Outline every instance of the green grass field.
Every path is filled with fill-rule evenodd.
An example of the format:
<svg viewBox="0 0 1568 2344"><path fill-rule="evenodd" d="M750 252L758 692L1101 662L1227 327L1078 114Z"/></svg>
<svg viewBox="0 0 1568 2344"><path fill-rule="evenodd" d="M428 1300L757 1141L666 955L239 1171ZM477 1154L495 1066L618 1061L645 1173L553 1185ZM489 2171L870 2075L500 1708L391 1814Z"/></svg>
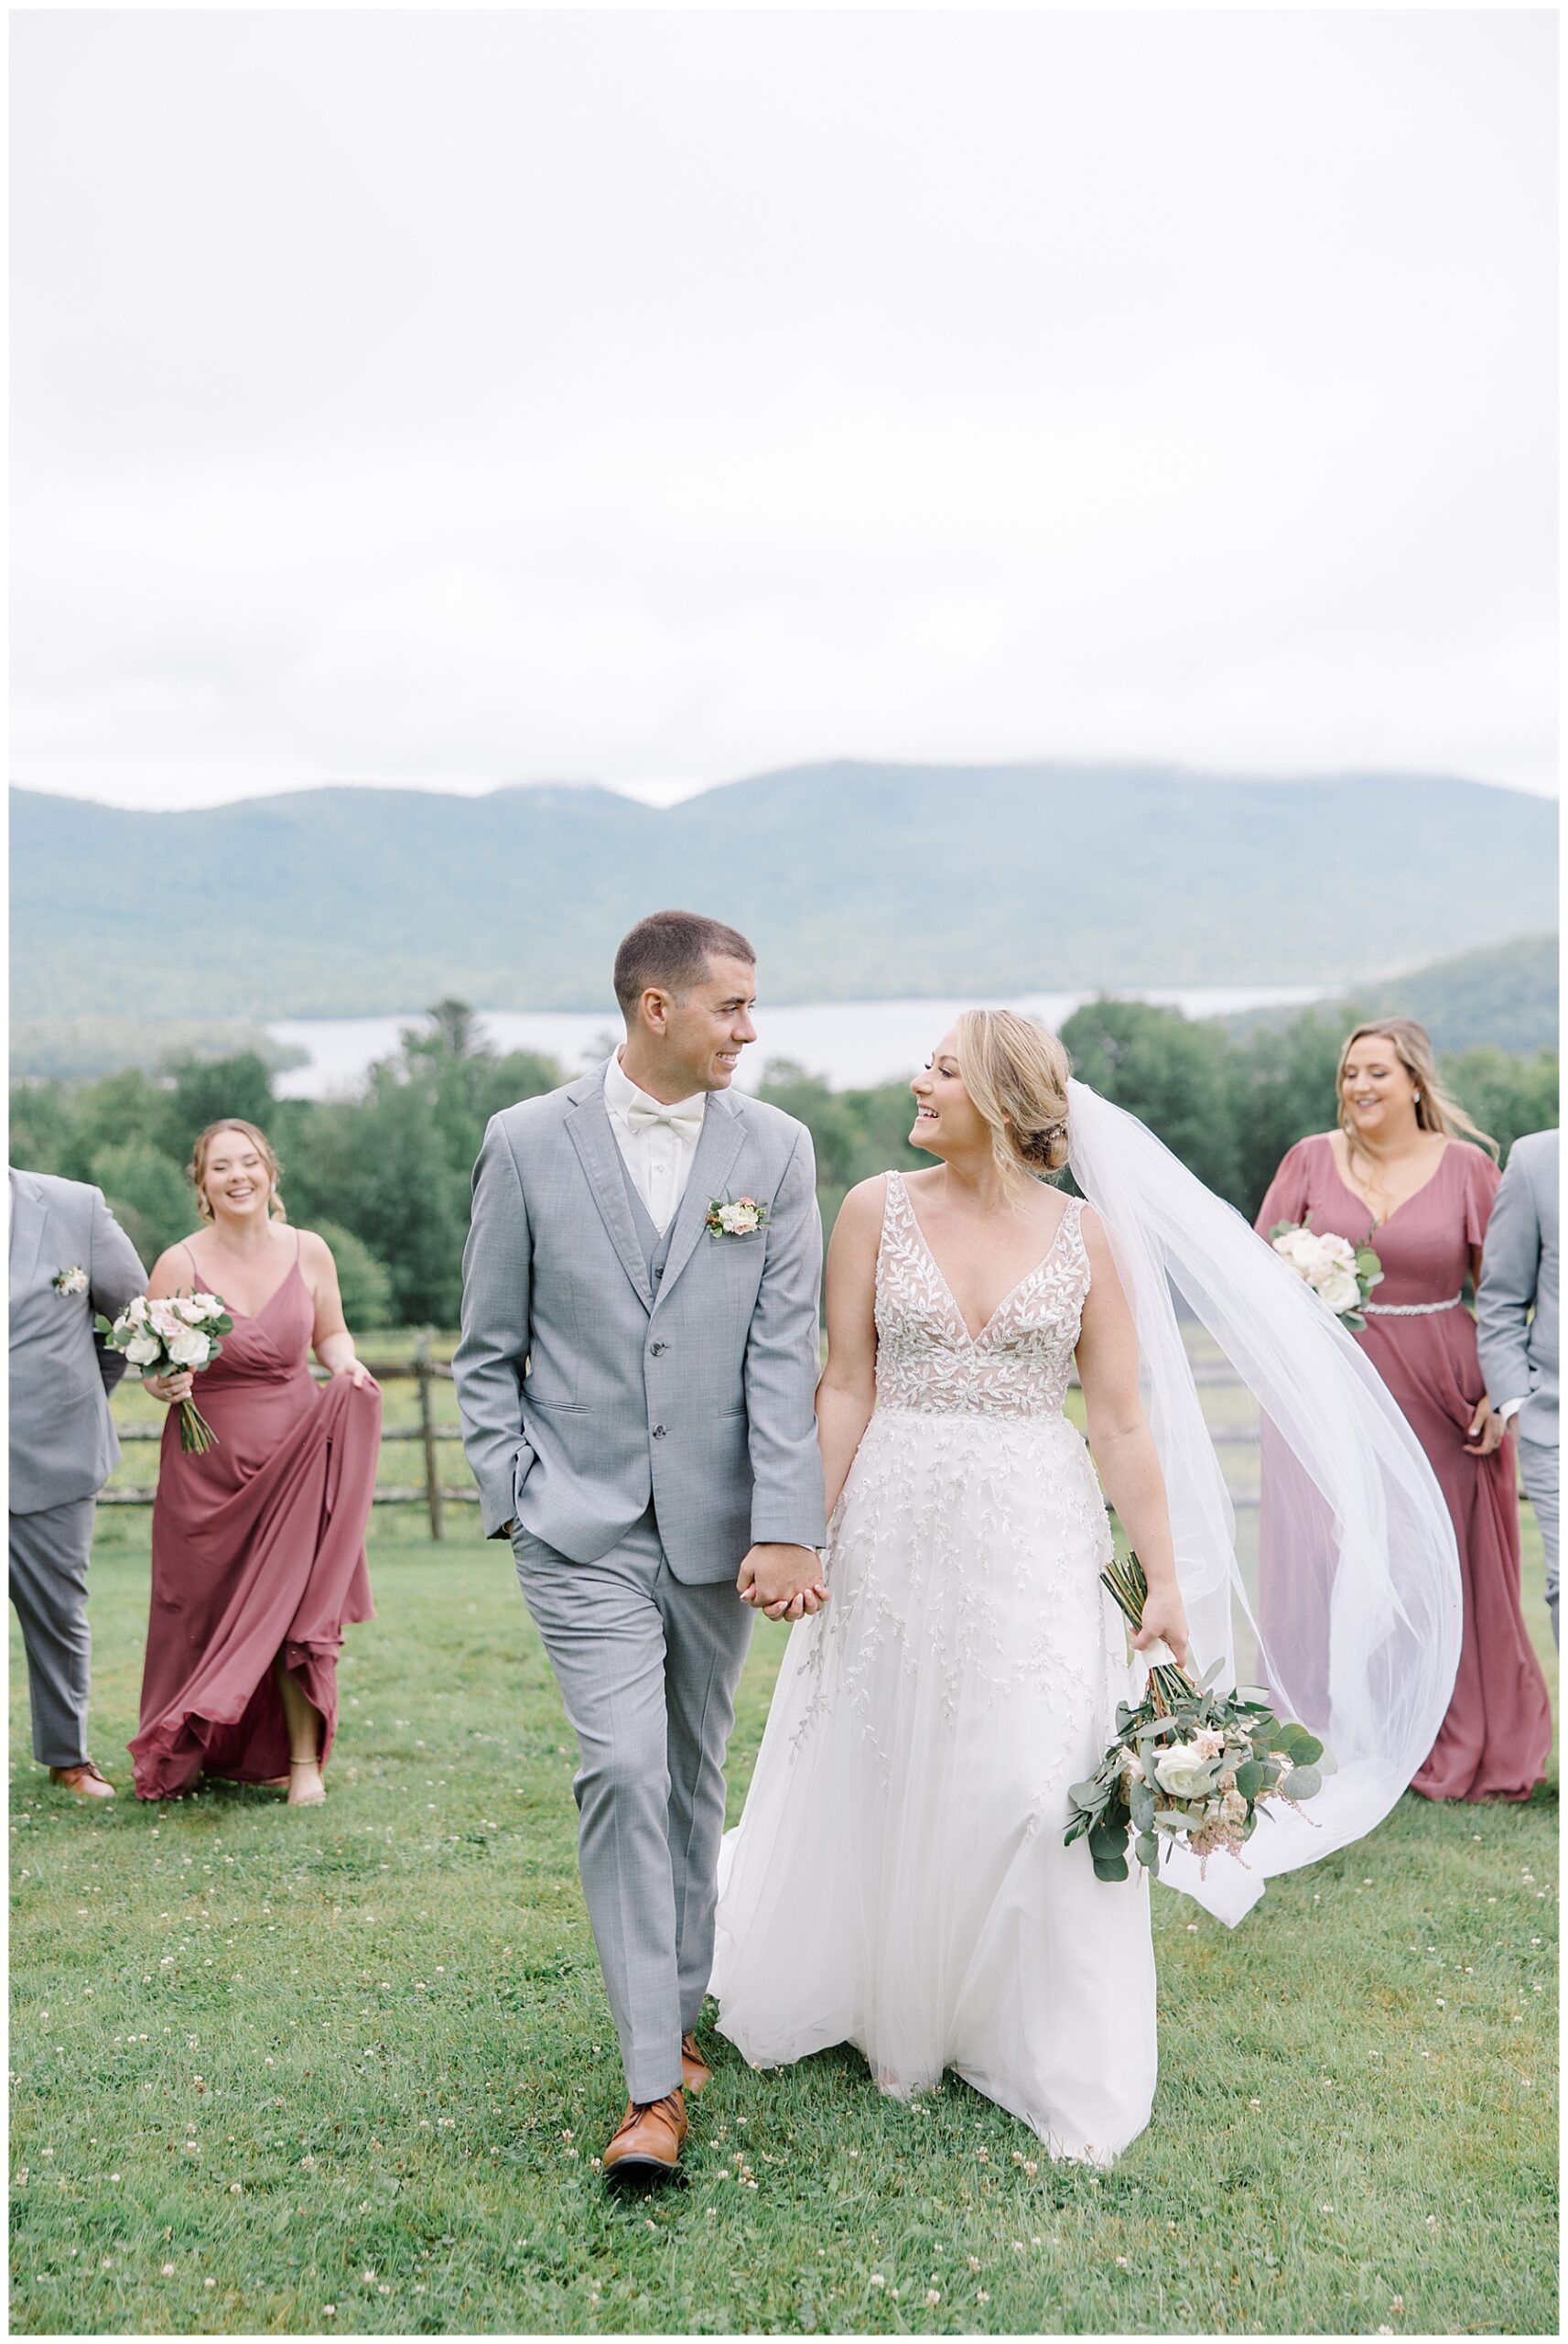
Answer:
<svg viewBox="0 0 1568 2344"><path fill-rule="evenodd" d="M90 1807L49 1789L29 1759L19 1636L12 1642L13 2326L27 2331L1556 2332L1555 1782L1526 1807L1434 1807L1409 1796L1373 1839L1278 1883L1234 1934L1166 1891L1156 1895L1163 2071L1152 2126L1108 2175L1051 2165L1028 2131L957 2082L909 2107L881 2100L851 2052L755 2074L716 2037L717 2077L696 2111L684 2185L651 2198L611 2198L592 2166L624 2096L574 1866L570 1739L503 1546L482 1545L471 1509L437 1547L416 1510L377 1511L371 1539L379 1619L349 1635L341 1736L326 1808L290 1813L275 1794L220 1787L156 1810L125 1796L146 1619L148 1514L103 1511L93 1568L94 1753L123 1788L114 1804ZM745 1678L730 1771L732 1812L749 1778L784 1632L762 1626ZM1528 1610L1555 1687L1534 1528L1528 1521Z"/></svg>

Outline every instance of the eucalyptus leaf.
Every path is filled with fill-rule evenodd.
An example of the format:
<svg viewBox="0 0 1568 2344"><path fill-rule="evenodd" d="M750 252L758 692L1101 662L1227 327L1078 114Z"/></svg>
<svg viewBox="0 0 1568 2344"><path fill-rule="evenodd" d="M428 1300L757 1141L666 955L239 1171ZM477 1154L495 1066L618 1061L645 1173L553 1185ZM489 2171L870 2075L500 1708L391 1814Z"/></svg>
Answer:
<svg viewBox="0 0 1568 2344"><path fill-rule="evenodd" d="M1094 1857L1093 1868L1097 1879L1108 1882L1125 1882L1129 1876L1128 1865L1124 1854L1114 1857Z"/></svg>
<svg viewBox="0 0 1568 2344"><path fill-rule="evenodd" d="M1322 1775L1315 1767L1308 1765L1293 1768L1286 1774L1279 1787L1283 1796L1295 1800L1304 1800L1316 1795L1322 1788Z"/></svg>

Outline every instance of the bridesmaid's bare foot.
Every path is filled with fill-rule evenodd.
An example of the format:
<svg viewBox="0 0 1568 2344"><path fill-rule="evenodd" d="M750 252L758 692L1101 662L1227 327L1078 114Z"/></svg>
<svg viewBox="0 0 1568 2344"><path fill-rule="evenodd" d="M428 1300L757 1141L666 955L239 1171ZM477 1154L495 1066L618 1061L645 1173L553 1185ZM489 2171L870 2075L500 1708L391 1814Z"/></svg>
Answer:
<svg viewBox="0 0 1568 2344"><path fill-rule="evenodd" d="M312 1759L302 1761L291 1761L287 1801L291 1805L312 1806L324 1803L327 1796L318 1760Z"/></svg>

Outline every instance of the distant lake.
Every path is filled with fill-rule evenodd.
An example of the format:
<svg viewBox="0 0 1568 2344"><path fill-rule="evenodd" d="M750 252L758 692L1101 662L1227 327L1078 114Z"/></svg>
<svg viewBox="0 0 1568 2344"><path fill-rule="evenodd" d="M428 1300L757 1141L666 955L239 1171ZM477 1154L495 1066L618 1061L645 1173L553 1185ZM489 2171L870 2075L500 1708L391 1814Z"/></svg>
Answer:
<svg viewBox="0 0 1568 2344"><path fill-rule="evenodd" d="M743 1056L738 1080L742 1088L756 1089L768 1059L790 1058L838 1089L868 1087L912 1074L969 1000L904 999L758 1008L755 1018L760 1038ZM321 1098L355 1088L373 1061L395 1052L404 1028L427 1023L418 1012L399 1016L276 1021L265 1028L277 1042L305 1050L308 1060L275 1077L275 1089L282 1097ZM529 1049L550 1054L571 1076L607 1054L622 1031L617 1011L611 1006L600 1013L483 1012L476 1021L497 1051ZM1143 990L1132 995L1200 1019L1266 1006L1297 1006L1325 997L1324 987L1194 987ZM999 1004L1056 1027L1092 993L1032 994Z"/></svg>

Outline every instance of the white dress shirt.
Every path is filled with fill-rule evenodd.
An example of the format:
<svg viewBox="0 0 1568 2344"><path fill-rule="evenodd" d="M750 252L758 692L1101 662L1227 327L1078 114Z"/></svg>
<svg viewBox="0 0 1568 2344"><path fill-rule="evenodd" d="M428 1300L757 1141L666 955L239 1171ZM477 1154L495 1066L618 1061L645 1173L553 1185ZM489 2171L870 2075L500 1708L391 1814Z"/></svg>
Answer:
<svg viewBox="0 0 1568 2344"><path fill-rule="evenodd" d="M677 1210L690 1173L707 1105L705 1091L669 1106L653 1099L625 1075L616 1056L612 1056L605 1069L604 1097L612 1132L638 1193L661 1235Z"/></svg>

